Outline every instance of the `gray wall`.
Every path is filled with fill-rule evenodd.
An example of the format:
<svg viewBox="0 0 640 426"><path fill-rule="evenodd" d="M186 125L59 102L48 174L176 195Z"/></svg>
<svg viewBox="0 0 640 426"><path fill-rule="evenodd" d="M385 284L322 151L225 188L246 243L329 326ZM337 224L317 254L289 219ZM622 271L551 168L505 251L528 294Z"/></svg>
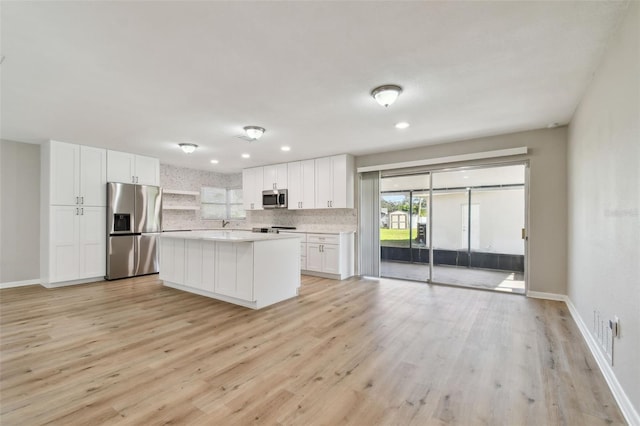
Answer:
<svg viewBox="0 0 640 426"><path fill-rule="evenodd" d="M585 323L592 329L594 310L599 310L605 319L620 318L621 338L615 340L615 357L613 371L637 412L640 411L640 120L640 2L631 2L626 18L610 45L602 63L597 71L576 112L569 129L568 147L569 205L569 224L568 295Z"/></svg>
<svg viewBox="0 0 640 426"><path fill-rule="evenodd" d="M475 139L356 157L356 167L370 166L472 153L526 146L530 149L527 155L511 157L499 161L528 160L530 164L529 225L529 291L566 294L567 266L567 201L566 148L567 130L565 126L557 129L546 129ZM482 160L470 162L446 164L452 167L464 164L482 164L490 160Z"/></svg>
<svg viewBox="0 0 640 426"><path fill-rule="evenodd" d="M39 214L40 180L40 146L31 144L1 140L0 145L0 284L24 281L39 280L39 227L40 219Z"/></svg>

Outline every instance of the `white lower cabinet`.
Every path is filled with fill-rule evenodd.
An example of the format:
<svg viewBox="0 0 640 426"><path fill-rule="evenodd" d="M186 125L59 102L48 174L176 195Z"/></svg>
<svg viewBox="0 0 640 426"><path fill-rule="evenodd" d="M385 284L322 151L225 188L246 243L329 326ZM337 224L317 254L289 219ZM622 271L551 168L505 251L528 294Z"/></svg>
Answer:
<svg viewBox="0 0 640 426"><path fill-rule="evenodd" d="M185 240L169 239L161 238L160 250L160 258L161 266L159 279L174 282L180 284L184 284L185 280Z"/></svg>
<svg viewBox="0 0 640 426"><path fill-rule="evenodd" d="M337 233L335 234L306 234L306 258L302 273L314 275L316 274L330 278L344 279L354 275L354 237L353 233Z"/></svg>
<svg viewBox="0 0 640 426"><path fill-rule="evenodd" d="M255 300L253 285L253 243L219 243L190 239L185 240L164 238L161 241L161 262L160 279L197 289L215 293L251 302Z"/></svg>
<svg viewBox="0 0 640 426"><path fill-rule="evenodd" d="M215 273L216 269L215 264L216 242L203 241L202 244L202 281L200 287L203 290L210 292L215 292Z"/></svg>
<svg viewBox="0 0 640 426"><path fill-rule="evenodd" d="M253 296L253 243L219 243L216 249L216 262L215 292L224 295L248 301L255 300Z"/></svg>
<svg viewBox="0 0 640 426"><path fill-rule="evenodd" d="M45 285L68 281L105 276L106 243L105 235L106 223L106 207L50 206L48 264L43 279Z"/></svg>
<svg viewBox="0 0 640 426"><path fill-rule="evenodd" d="M257 241L228 241L229 237L219 237L214 234L214 238L219 238L223 241L188 236L162 236L160 243L160 279L167 286L251 308L258 309L297 296L300 283L300 269L297 263L292 263L291 259L299 258L299 242L293 238L279 239L265 239L261 238Z"/></svg>
<svg viewBox="0 0 640 426"><path fill-rule="evenodd" d="M202 281L203 264L204 266L202 248L203 242L199 240L185 240L185 267L184 284L196 288L201 288L203 280Z"/></svg>

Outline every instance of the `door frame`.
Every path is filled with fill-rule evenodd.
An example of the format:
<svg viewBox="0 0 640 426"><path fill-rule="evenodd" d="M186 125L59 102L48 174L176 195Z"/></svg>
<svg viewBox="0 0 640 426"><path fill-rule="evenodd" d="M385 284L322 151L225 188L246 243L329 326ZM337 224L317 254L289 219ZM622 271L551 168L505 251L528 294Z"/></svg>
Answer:
<svg viewBox="0 0 640 426"><path fill-rule="evenodd" d="M525 229L524 248L524 292L522 295L526 296L529 292L530 264L529 254L530 220L530 159L523 159L525 160L484 162L470 165L452 166L435 165L417 169L412 168L410 171L402 172L402 169L398 169L384 170L380 172L378 180L385 178L425 174L428 173L430 182L429 189L429 211L430 219L433 212L433 173L443 172L471 170L508 166L524 165L524 225ZM433 281L433 221L428 220L429 236L428 240L429 246L429 278L426 282L432 284L447 284ZM378 250L379 256L381 255L380 242L378 237ZM381 192L379 190L378 199L380 199Z"/></svg>

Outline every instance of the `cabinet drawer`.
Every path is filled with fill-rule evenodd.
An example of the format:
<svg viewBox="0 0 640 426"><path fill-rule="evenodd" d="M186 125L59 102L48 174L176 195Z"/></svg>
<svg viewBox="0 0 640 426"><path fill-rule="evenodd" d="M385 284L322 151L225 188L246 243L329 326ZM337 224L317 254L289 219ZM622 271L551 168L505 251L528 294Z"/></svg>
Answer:
<svg viewBox="0 0 640 426"><path fill-rule="evenodd" d="M336 234L307 234L307 240L309 243L330 244L340 244L340 236Z"/></svg>

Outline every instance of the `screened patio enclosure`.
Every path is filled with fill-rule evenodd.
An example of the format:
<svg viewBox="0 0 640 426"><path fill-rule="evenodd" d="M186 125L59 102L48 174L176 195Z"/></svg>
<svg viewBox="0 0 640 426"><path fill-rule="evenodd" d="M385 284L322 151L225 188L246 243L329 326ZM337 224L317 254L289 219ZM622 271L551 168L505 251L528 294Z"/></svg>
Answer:
<svg viewBox="0 0 640 426"><path fill-rule="evenodd" d="M380 180L380 276L387 277L475 287L524 294L525 250L525 164L426 172L408 175L382 176Z"/></svg>

